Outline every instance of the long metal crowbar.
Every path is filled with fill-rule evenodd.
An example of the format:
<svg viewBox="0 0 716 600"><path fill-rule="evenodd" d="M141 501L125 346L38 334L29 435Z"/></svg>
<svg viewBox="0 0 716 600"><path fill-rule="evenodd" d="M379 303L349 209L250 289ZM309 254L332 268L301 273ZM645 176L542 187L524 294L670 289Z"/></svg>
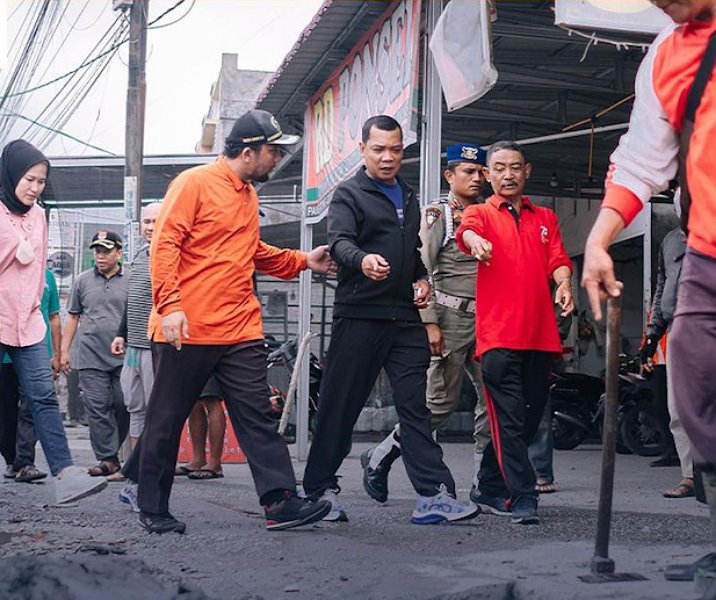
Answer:
<svg viewBox="0 0 716 600"><path fill-rule="evenodd" d="M603 433L603 449L595 551L591 564L592 574L578 577L586 583L597 583L646 580L644 576L632 573L615 573L615 564L613 559L609 557L609 543L612 511L618 422L619 382L619 367L621 312L621 296L609 298L607 304L606 378L606 396Z"/></svg>

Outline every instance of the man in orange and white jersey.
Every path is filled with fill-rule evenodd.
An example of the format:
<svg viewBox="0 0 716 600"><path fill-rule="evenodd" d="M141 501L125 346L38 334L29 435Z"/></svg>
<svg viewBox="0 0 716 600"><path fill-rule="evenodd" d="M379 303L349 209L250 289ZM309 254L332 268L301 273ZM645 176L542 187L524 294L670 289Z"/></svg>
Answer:
<svg viewBox="0 0 716 600"><path fill-rule="evenodd" d="M662 191L678 173L680 148L687 149L685 133L694 130L689 139L684 173L691 205L686 220L689 230L669 348L676 406L691 444L695 463L703 468L704 485L716 538L716 373L712 365L716 349L716 79L713 74L716 57L716 0L653 0L654 4L672 18L677 25L659 35L640 67L636 82L636 96L629 128L613 154L604 203L586 244L583 278L596 319L601 319L600 299L621 294L621 285L616 279L608 248L619 232L632 221L652 195Z"/></svg>

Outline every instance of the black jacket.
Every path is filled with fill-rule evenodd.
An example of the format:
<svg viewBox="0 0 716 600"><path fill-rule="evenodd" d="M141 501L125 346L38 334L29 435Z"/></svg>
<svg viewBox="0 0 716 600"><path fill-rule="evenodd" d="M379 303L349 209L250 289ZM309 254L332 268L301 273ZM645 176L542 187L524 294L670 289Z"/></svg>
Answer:
<svg viewBox="0 0 716 600"><path fill-rule="evenodd" d="M402 227L394 206L390 199L377 188L367 175L364 167L336 189L328 213L327 229L331 255L339 266L333 318L354 318L421 322L415 305L412 284L417 280L427 278L427 272L419 254L420 209L414 191L398 178L404 193L404 221ZM361 272L361 261L368 253L382 255L391 266L388 279L378 282L369 279Z"/></svg>
<svg viewBox="0 0 716 600"><path fill-rule="evenodd" d="M653 337L658 341L664 334L673 320L677 301L679 277L681 273L682 263L686 250L686 236L678 226L670 231L665 237L660 247L657 283L652 304L651 316L647 328L646 338Z"/></svg>

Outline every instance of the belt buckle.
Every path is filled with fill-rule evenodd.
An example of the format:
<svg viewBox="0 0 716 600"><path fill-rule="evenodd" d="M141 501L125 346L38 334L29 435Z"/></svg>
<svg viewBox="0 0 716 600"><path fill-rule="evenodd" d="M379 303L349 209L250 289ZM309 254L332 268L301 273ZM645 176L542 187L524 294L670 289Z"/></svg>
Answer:
<svg viewBox="0 0 716 600"><path fill-rule="evenodd" d="M463 298L457 310L459 316L464 317L470 316L470 314L467 310L468 305L469 307L470 300L464 299Z"/></svg>

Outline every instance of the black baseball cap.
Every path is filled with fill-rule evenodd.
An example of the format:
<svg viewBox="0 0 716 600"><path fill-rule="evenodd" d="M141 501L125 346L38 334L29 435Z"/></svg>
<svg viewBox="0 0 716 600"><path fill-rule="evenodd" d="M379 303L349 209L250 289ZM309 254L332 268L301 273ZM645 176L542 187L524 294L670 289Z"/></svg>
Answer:
<svg viewBox="0 0 716 600"><path fill-rule="evenodd" d="M92 241L89 247L92 248L99 246L111 250L116 249L121 249L123 245L121 237L117 233L110 231L100 230L93 236Z"/></svg>
<svg viewBox="0 0 716 600"><path fill-rule="evenodd" d="M286 145L294 145L300 140L300 136L284 134L276 118L270 113L264 110L254 109L249 111L237 119L225 141L227 147L241 147L265 144Z"/></svg>

